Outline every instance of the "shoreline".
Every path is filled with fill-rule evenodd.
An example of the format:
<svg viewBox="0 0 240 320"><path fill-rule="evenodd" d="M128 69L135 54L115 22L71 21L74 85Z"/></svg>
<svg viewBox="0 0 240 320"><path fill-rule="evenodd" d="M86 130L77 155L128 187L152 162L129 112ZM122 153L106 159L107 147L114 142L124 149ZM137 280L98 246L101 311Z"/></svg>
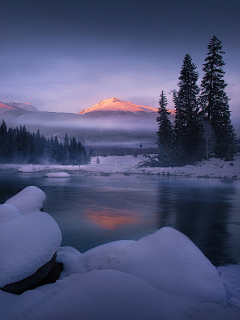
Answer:
<svg viewBox="0 0 240 320"><path fill-rule="evenodd" d="M112 156L104 157L98 156L100 157L93 157L90 164L84 165L66 165L52 164L48 165L28 164L0 164L0 170L10 169L14 169L18 172L25 173L31 173L44 171L45 172L64 172L62 171L84 173L99 174L103 176L109 176L112 174L122 174L126 176L134 174L141 175L154 175L163 176L186 177L208 179L218 179L226 181L235 181L240 180L240 156L237 156L234 161L225 161L222 159L212 158L208 160L203 160L195 165L188 165L181 167L138 167L138 164L143 157L123 156ZM96 163L99 158L100 164Z"/></svg>

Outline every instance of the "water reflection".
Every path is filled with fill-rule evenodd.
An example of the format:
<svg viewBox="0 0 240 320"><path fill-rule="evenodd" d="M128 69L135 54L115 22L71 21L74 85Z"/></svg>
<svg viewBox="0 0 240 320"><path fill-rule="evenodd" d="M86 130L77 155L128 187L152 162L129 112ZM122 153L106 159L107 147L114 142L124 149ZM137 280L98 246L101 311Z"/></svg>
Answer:
<svg viewBox="0 0 240 320"><path fill-rule="evenodd" d="M231 198L236 194L236 190L232 185L222 188L221 185L217 186L207 186L203 187L201 183L193 185L190 183L176 183L175 187L168 183L159 184L159 192L158 203L159 207L158 216L158 228L165 226L171 226L179 230L191 239L211 261L215 265L220 265L230 263L237 263L236 259L230 257L229 244L230 234L228 230L228 222L230 213L232 209L232 205Z"/></svg>
<svg viewBox="0 0 240 320"><path fill-rule="evenodd" d="M114 208L108 207L104 207L92 206L84 210L84 217L92 222L98 226L104 228L104 229L115 230L127 226L125 225L130 225L135 224L139 222L139 219L135 217L132 213L128 214L123 210L118 210Z"/></svg>

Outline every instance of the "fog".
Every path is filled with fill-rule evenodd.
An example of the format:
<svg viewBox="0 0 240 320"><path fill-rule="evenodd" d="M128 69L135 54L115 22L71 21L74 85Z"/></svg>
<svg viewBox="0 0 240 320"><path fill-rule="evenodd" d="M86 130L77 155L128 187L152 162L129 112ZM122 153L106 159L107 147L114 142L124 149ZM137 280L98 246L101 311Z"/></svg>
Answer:
<svg viewBox="0 0 240 320"><path fill-rule="evenodd" d="M142 151L148 148L156 148L156 133L158 129L158 125L156 120L157 114L155 113L130 114L125 113L121 114L103 114L95 113L81 115L77 114L69 113L39 112L31 112L21 111L17 112L7 112L0 114L0 122L3 118L8 126L14 127L24 125L31 132L35 132L39 129L44 136L49 137L57 135L62 142L66 133L70 137L74 136L77 140L82 142L87 149L91 146L96 150L104 149L108 155L112 148L135 148L139 149L141 144ZM233 116L233 124L236 130L238 137L240 136L240 126L237 118ZM171 121L174 122L174 115L170 114Z"/></svg>
<svg viewBox="0 0 240 320"><path fill-rule="evenodd" d="M155 113L131 114L117 114L113 116L108 114L104 116L100 115L81 115L69 113L36 112L22 112L18 113L12 112L5 112L4 114L0 114L0 121L4 119L8 127L24 126L31 132L35 132L39 129L41 134L47 137L49 137L57 135L61 142L64 138L65 134L67 133L69 137L75 136L77 140L85 144L86 147L91 146L96 146L135 148L143 144L143 147L156 146L156 132L158 129Z"/></svg>

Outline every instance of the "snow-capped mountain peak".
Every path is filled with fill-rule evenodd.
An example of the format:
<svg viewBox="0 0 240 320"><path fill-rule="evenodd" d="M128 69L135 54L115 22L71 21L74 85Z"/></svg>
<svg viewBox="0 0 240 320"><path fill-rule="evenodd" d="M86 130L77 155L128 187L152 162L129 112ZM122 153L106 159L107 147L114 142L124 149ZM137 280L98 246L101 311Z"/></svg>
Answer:
<svg viewBox="0 0 240 320"><path fill-rule="evenodd" d="M8 102L10 103L6 103L6 105L13 107L19 108L27 111L38 112L38 110L29 103L22 103Z"/></svg>
<svg viewBox="0 0 240 320"><path fill-rule="evenodd" d="M148 112L146 113L153 112L157 112L158 109L156 108L146 106L142 106L134 104L130 102L126 102L119 99L115 97L108 99L106 99L95 105L87 109L83 109L79 114L84 114L94 112L117 112L115 113L122 112L139 113Z"/></svg>

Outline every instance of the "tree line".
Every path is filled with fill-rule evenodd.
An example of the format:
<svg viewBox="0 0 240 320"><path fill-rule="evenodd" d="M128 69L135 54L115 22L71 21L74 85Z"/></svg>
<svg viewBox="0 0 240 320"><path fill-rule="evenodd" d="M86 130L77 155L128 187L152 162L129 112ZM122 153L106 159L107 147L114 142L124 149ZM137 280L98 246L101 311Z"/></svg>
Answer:
<svg viewBox="0 0 240 320"><path fill-rule="evenodd" d="M88 163L91 155L86 153L86 150L82 143L77 141L75 137L69 138L67 134L65 135L63 143L59 141L58 137L56 136L47 139L45 136L41 135L39 130L35 133L30 133L25 126L16 127L16 128L7 127L5 122L3 121L0 127L0 163L33 163L37 164L46 163L56 163L66 165L70 164L77 165Z"/></svg>
<svg viewBox="0 0 240 320"><path fill-rule="evenodd" d="M231 161L236 153L236 133L230 119L229 103L229 99L225 91L227 85L224 80L224 74L223 67L225 64L222 57L223 54L221 42L215 35L209 42L207 56L204 61L203 68L204 73L200 88L197 83L199 75L190 55L186 54L184 58L178 81L179 90L172 90L175 109L175 120L173 125L169 118L170 111L167 108L167 99L163 90L160 96L158 114L157 120L158 124L157 141L158 147L158 159L154 165L166 166L183 165L211 157L223 158Z"/></svg>

